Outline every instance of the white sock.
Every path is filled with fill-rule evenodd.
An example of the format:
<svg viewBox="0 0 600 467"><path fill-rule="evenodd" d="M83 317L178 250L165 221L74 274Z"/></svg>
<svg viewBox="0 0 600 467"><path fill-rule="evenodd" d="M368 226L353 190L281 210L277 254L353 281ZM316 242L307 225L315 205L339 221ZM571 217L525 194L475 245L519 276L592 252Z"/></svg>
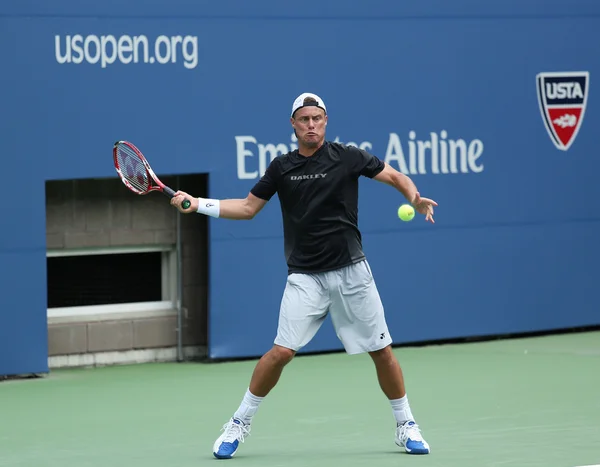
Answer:
<svg viewBox="0 0 600 467"><path fill-rule="evenodd" d="M399 399L391 400L390 401L391 406L398 425L400 425L408 421L414 421L414 419L408 402L407 395Z"/></svg>
<svg viewBox="0 0 600 467"><path fill-rule="evenodd" d="M259 397L252 394L248 388L241 403L241 404L237 411L235 412L234 417L243 421L247 425L251 424L252 419L264 397Z"/></svg>

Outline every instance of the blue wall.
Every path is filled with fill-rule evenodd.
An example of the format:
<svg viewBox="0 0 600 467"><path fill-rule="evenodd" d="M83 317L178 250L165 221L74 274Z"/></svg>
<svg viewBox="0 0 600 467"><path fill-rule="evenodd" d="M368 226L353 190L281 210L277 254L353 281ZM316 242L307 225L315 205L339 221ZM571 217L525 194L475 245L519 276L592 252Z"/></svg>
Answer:
<svg viewBox="0 0 600 467"><path fill-rule="evenodd" d="M44 180L115 176L109 153L114 139L130 139L144 150L159 174L209 172L212 197L244 197L260 175L270 150L293 144L288 118L292 100L304 90L319 93L329 106L328 138L360 144L410 174L423 194L440 202L434 227L421 219L402 224L394 214L402 198L390 188L367 179L361 182L360 220L365 245L386 309L391 332L396 343L452 337L552 329L600 323L595 287L600 249L596 241L600 233L599 185L592 180L600 168L596 151L600 143L595 77L599 75L600 3L593 1L432 1L348 3L341 0L294 4L272 0L224 2L113 0L90 4L67 0L60 5L38 0L0 3L0 136L6 198L2 210L5 228L0 229L0 374L47 371ZM255 356L270 348L276 330L278 307L286 277L278 202L276 197L253 222L211 220L209 347L211 357ZM538 72L589 72L589 85L583 122L569 151L559 150L550 138L539 109L536 82ZM412 140L430 141L461 140L472 163L457 164L457 173L434 173L431 150L424 151L423 165L409 163ZM122 63L110 44L121 39L121 58L133 61L132 44L125 36L146 35L151 57L158 36L181 36L186 51L176 44L175 63ZM66 62L66 36L104 37L105 51L94 64L95 46L83 57L73 47L71 57L84 63ZM341 349L329 322L306 350Z"/></svg>

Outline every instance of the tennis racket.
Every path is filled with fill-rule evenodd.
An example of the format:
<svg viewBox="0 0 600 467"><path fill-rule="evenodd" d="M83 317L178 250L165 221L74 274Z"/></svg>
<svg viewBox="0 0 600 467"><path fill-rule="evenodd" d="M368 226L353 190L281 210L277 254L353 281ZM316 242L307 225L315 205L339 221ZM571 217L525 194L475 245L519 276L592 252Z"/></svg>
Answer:
<svg viewBox="0 0 600 467"><path fill-rule="evenodd" d="M153 191L158 191L171 198L175 195L175 191L161 182L152 169L145 157L137 147L128 141L118 141L114 143L113 154L115 168L118 174L125 186L138 195L145 195ZM187 199L182 202L182 208L187 209L192 204Z"/></svg>

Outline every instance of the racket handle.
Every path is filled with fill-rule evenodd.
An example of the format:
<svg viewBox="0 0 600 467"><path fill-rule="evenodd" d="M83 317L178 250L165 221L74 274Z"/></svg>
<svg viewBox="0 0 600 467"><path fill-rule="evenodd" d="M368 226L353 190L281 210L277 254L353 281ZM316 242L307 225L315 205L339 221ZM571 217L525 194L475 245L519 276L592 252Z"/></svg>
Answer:
<svg viewBox="0 0 600 467"><path fill-rule="evenodd" d="M164 191L170 198L174 197L175 193L175 191L168 187L164 187ZM187 199L185 199L182 203L182 207L185 209L187 209L191 206L191 202Z"/></svg>

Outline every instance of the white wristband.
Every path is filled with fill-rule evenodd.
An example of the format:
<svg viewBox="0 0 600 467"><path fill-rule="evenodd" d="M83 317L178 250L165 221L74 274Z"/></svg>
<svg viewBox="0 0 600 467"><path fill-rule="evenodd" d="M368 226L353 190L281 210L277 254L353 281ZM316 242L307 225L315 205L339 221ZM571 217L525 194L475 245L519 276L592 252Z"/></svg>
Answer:
<svg viewBox="0 0 600 467"><path fill-rule="evenodd" d="M213 217L218 218L220 214L220 204L219 200L199 198L198 199L199 202L197 212L203 214Z"/></svg>

